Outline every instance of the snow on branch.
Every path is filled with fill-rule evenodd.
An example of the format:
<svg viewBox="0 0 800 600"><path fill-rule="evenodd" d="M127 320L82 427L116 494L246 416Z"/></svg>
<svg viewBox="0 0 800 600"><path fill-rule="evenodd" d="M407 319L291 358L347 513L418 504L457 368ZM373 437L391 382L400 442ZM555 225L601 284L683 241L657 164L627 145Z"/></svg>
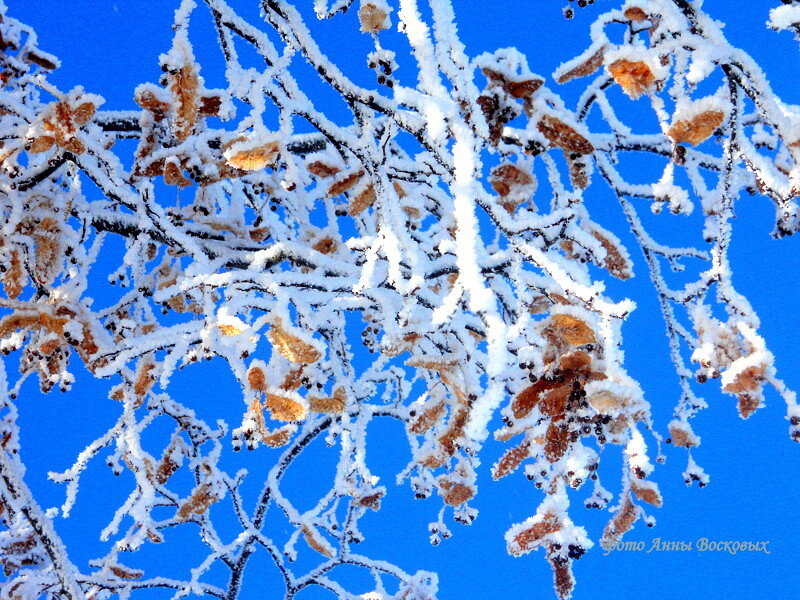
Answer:
<svg viewBox="0 0 800 600"><path fill-rule="evenodd" d="M571 565L594 545L569 500L591 480L590 509L609 505L600 456L616 448L624 464L620 497L599 542L608 549L663 502L647 446L663 439L688 451L687 483L709 481L690 453L700 442L689 421L705 405L696 388L715 379L745 419L761 407L769 385L787 402L791 437L800 441L800 407L777 373L753 309L734 286L728 249L741 193L766 196L775 206L775 236L791 235L800 228L800 112L776 96L755 60L727 42L718 23L689 0L628 0L596 19L587 50L556 68L554 82L583 90L574 110L515 47L468 57L449 0L315 0L312 12L287 0L262 0L263 22L249 22L224 0L183 0L175 14L174 38L159 58L162 76L131 91L137 110L118 110L89 89L60 90L49 80L60 61L43 50L35 34L0 3L0 281L0 348L21 375L0 388L0 560L6 573L3 598L125 598L147 589L236 600L254 553L265 553L278 569L287 600L311 585L351 599L344 566L364 569L376 583L371 599L434 600L438 576L357 554L362 516L379 510L390 489L368 467L381 456L366 440L374 419L400 421L409 447L408 465L397 475L420 499L438 495L442 509L430 528L432 544L450 537L449 519L468 525L477 517L477 480L485 447L508 445L491 470L494 480L522 470L543 498L504 535L512 556L541 549L553 571L557 597L570 598L575 583ZM66 484L65 517L92 487L84 474L103 458L125 491L101 535L105 555L76 566L54 525L55 509L44 512L27 486L15 403L31 377L44 393L93 377L108 379L108 397L82 400L116 406L118 420L50 479ZM648 273L657 295L680 392L671 422L654 423L642 386L625 370L623 325L636 303L608 293L605 282ZM142 547L168 542L174 528L193 529L207 554L184 578L123 565ZM241 417L226 423L174 380L213 359L206 372L235 381ZM361 36L375 47L362 58L376 78L371 85L328 57L308 18L340 20L341 44ZM210 87L193 49L194 20L201 11L213 24L224 65L221 87ZM331 478L298 499L284 489L283 478L304 454L335 456ZM703 229L692 248L654 239L641 213L648 208L679 230L687 214L702 214ZM254 505L245 491L254 474L228 467L230 451L248 452L254 467L269 466ZM590 210L585 198L601 188L614 199L622 229ZM771 11L770 27L798 31L798 7L786 4ZM633 182L629 165L645 154L663 166ZM625 109L633 102L656 118L650 131ZM342 103L335 108L316 96L320 83ZM221 565L228 582L213 578Z"/></svg>

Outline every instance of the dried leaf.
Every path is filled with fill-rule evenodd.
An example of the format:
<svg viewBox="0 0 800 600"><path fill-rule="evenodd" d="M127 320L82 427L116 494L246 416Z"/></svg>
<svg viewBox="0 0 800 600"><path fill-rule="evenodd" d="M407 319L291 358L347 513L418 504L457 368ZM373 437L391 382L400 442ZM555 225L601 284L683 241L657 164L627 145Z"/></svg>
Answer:
<svg viewBox="0 0 800 600"><path fill-rule="evenodd" d="M155 368L155 364L149 360L143 360L139 363L133 388L135 395L142 400L155 384L155 375L152 373Z"/></svg>
<svg viewBox="0 0 800 600"><path fill-rule="evenodd" d="M144 575L144 571L117 564L109 565L109 569L113 575L119 578L127 580L135 580L139 579Z"/></svg>
<svg viewBox="0 0 800 600"><path fill-rule="evenodd" d="M164 182L168 185L172 185L182 187L190 186L192 182L182 174L181 169L177 163L173 161L167 161L164 166L163 177L164 175Z"/></svg>
<svg viewBox="0 0 800 600"><path fill-rule="evenodd" d="M180 142L185 141L193 132L199 116L199 78L193 61L187 56L185 63L177 70L168 73L169 82L168 88L172 94L175 111L173 119L173 129L176 139Z"/></svg>
<svg viewBox="0 0 800 600"><path fill-rule="evenodd" d="M342 177L337 177L329 187L327 193L327 197L331 198L343 194L351 189L360 181L364 174L363 169L358 171L352 172Z"/></svg>
<svg viewBox="0 0 800 600"><path fill-rule="evenodd" d="M725 392L736 394L740 394L754 391L760 388L764 381L766 373L766 364L759 364L742 369L736 375L734 380L723 388Z"/></svg>
<svg viewBox="0 0 800 600"><path fill-rule="evenodd" d="M320 239L312 245L313 249L323 254L329 254L335 252L337 248L337 243L333 238L329 236L325 236Z"/></svg>
<svg viewBox="0 0 800 600"><path fill-rule="evenodd" d="M553 335L567 343L573 345L581 345L596 342L595 335L591 327L583 321L570 315L564 314L554 314L546 322L545 331Z"/></svg>
<svg viewBox="0 0 800 600"><path fill-rule="evenodd" d="M530 78L526 79L512 78L507 77L505 74L485 66L482 71L489 81L491 87L499 86L513 98L528 98L539 89L544 82L541 78Z"/></svg>
<svg viewBox="0 0 800 600"><path fill-rule="evenodd" d="M309 396L308 399L310 411L323 414L341 414L344 410L346 406L346 393L343 387L337 387L334 392L332 397L317 397Z"/></svg>
<svg viewBox="0 0 800 600"><path fill-rule="evenodd" d="M387 12L382 8L371 2L363 2L360 8L358 14L360 25L360 31L368 33L375 34L381 31L389 28L390 24Z"/></svg>
<svg viewBox="0 0 800 600"><path fill-rule="evenodd" d="M676 121L670 128L667 133L670 138L677 143L690 143L695 147L710 137L718 127L722 125L725 115L722 111L712 110L707 110L696 115L690 119Z"/></svg>
<svg viewBox="0 0 800 600"><path fill-rule="evenodd" d="M380 490L362 496L353 502L358 506L368 508L374 511L378 511L380 509L381 501L384 495L384 491Z"/></svg>
<svg viewBox="0 0 800 600"><path fill-rule="evenodd" d="M284 329L280 320L275 320L267 335L270 342L275 350L287 359L293 362L307 364L316 362L320 357L320 353L315 346L299 337L290 333Z"/></svg>
<svg viewBox="0 0 800 600"><path fill-rule="evenodd" d="M317 552L329 558L333 558L335 556L335 552L333 548L329 543L316 529L309 526L303 526L302 531L305 540L310 547Z"/></svg>
<svg viewBox="0 0 800 600"><path fill-rule="evenodd" d="M170 112L172 107L169 103L161 100L157 97L153 90L147 89L138 89L134 95L134 100L137 105L151 113L155 121L162 121Z"/></svg>
<svg viewBox="0 0 800 600"><path fill-rule="evenodd" d="M592 393L587 397L587 401L591 407L595 409L598 413L608 414L617 412L631 404L631 397L623 396L606 389L601 389Z"/></svg>
<svg viewBox="0 0 800 600"><path fill-rule="evenodd" d="M622 87L624 92L630 97L635 99L650 91L656 80L655 76L648 64L642 61L630 61L626 59L619 59L608 66L608 70L616 82Z"/></svg>
<svg viewBox="0 0 800 600"><path fill-rule="evenodd" d="M243 330L231 324L227 323L221 323L216 326L224 336L232 337L241 334Z"/></svg>
<svg viewBox="0 0 800 600"><path fill-rule="evenodd" d="M623 13L625 17L631 21L636 22L641 22L649 18L648 14L641 8L637 6L633 6L626 9Z"/></svg>
<svg viewBox="0 0 800 600"><path fill-rule="evenodd" d="M590 75L597 71L603 64L606 47L604 44L582 62L560 75L556 80L558 84L563 84L574 79Z"/></svg>
<svg viewBox="0 0 800 600"><path fill-rule="evenodd" d="M339 173L340 169L337 167L319 160L308 163L306 168L311 174L323 179L331 177Z"/></svg>
<svg viewBox="0 0 800 600"><path fill-rule="evenodd" d="M560 379L556 380L541 378L518 394L512 403L512 411L516 420L525 417L537 404L542 392L555 388L563 384Z"/></svg>
<svg viewBox="0 0 800 600"><path fill-rule="evenodd" d="M408 359L405 364L409 366L440 372L446 372L451 371L458 365L457 361L444 358L435 358L428 356L419 356Z"/></svg>
<svg viewBox="0 0 800 600"><path fill-rule="evenodd" d="M502 197L506 197L516 189L533 184L533 178L531 174L510 163L504 163L492 169L490 180L493 189Z"/></svg>
<svg viewBox="0 0 800 600"><path fill-rule="evenodd" d="M587 154L594 152L594 148L590 141L582 135L574 128L566 123L555 117L550 115L543 115L536 127L542 134L552 145L561 149L568 153Z"/></svg>
<svg viewBox="0 0 800 600"><path fill-rule="evenodd" d="M55 144L55 137L48 135L42 135L34 139L27 147L27 152L32 153L32 154L45 152L51 149Z"/></svg>
<svg viewBox="0 0 800 600"><path fill-rule="evenodd" d="M757 395L753 395L745 393L737 395L737 409L741 417L745 419L750 417L757 409L761 407L761 398Z"/></svg>
<svg viewBox="0 0 800 600"><path fill-rule="evenodd" d="M278 141L274 141L251 148L241 150L226 156L226 162L232 167L246 171L256 171L274 165L277 159L280 147Z"/></svg>
<svg viewBox="0 0 800 600"><path fill-rule="evenodd" d="M63 140L55 139L59 145L65 150L70 153L78 155L82 154L86 151L86 147L84 143L80 140L74 137Z"/></svg>
<svg viewBox="0 0 800 600"><path fill-rule="evenodd" d="M268 392L266 395L265 405L270 411L273 418L280 421L300 421L306 418L308 412L306 405L298 395L293 396L295 397Z"/></svg>
<svg viewBox="0 0 800 600"><path fill-rule="evenodd" d="M82 103L73 109L73 119L78 126L82 126L87 124L95 113L97 108L93 102L88 101Z"/></svg>
<svg viewBox="0 0 800 600"><path fill-rule="evenodd" d="M294 425L289 424L270 432L263 433L261 438L264 443L269 446L275 448L283 446L289 442L293 433L296 429Z"/></svg>
<svg viewBox="0 0 800 600"><path fill-rule="evenodd" d="M539 408L542 414L548 417L555 417L563 415L565 412L568 398L572 391L572 387L571 382L565 382L564 384L547 392L539 402Z"/></svg>
<svg viewBox="0 0 800 600"><path fill-rule="evenodd" d="M349 216L356 216L374 204L377 198L377 196L373 185L369 185L361 192L353 197L350 202L348 212Z"/></svg>
<svg viewBox="0 0 800 600"><path fill-rule="evenodd" d="M446 412L446 406L444 402L440 402L424 410L409 427L409 431L418 435L423 434L436 424Z"/></svg>
<svg viewBox="0 0 800 600"><path fill-rule="evenodd" d="M691 429L688 423L672 422L669 426L670 439L675 446L689 448L693 447L699 444L698 438Z"/></svg>
<svg viewBox="0 0 800 600"><path fill-rule="evenodd" d="M612 234L593 224L591 231L592 236L600 242L606 252L606 256L602 266L606 268L614 277L624 280L633 277L632 264L628 257L628 253L619 240Z"/></svg>
<svg viewBox="0 0 800 600"><path fill-rule="evenodd" d="M580 373L587 371L592 362L592 358L587 352L581 351L574 351L569 353L562 355L560 359L560 363L562 371Z"/></svg>
<svg viewBox="0 0 800 600"><path fill-rule="evenodd" d="M204 483L198 486L184 503L180 507L177 513L177 517L179 521L187 521L193 514L202 515L214 503L221 499L213 494L212 494L210 485Z"/></svg>
<svg viewBox="0 0 800 600"><path fill-rule="evenodd" d="M11 299L17 299L21 294L27 279L23 267L20 253L15 247L9 252L10 258L10 264L3 277L3 284L6 295Z"/></svg>

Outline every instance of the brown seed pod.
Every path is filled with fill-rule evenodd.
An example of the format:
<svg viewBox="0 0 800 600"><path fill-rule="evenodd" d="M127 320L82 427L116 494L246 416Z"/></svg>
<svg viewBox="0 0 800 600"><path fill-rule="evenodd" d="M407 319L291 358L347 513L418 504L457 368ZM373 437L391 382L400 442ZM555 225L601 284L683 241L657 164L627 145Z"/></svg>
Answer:
<svg viewBox="0 0 800 600"><path fill-rule="evenodd" d="M328 541L320 534L320 532L310 526L304 526L302 529L303 536L307 544L315 551L329 558L333 558L335 555L335 551Z"/></svg>
<svg viewBox="0 0 800 600"><path fill-rule="evenodd" d="M568 165L570 180L575 189L585 189L590 183L588 167L585 158L582 156L575 156L572 154L565 153L565 157Z"/></svg>
<svg viewBox="0 0 800 600"><path fill-rule="evenodd" d="M560 530L561 526L560 521L556 515L550 513L546 513L532 525L518 532L508 544L508 553L514 556L519 556L532 550L541 545L545 537Z"/></svg>
<svg viewBox="0 0 800 600"><path fill-rule="evenodd" d="M497 480L515 471L521 465L524 460L530 456L530 446L529 442L525 441L517 446L508 450L494 466L492 474L494 480Z"/></svg>
<svg viewBox="0 0 800 600"><path fill-rule="evenodd" d="M661 495L657 485L652 482L643 480L633 482L632 489L637 498L656 507L661 507L663 503Z"/></svg>
<svg viewBox="0 0 800 600"><path fill-rule="evenodd" d="M675 446L689 448L699 445L699 438L694 433L688 423L672 422L669 426L670 439Z"/></svg>
<svg viewBox="0 0 800 600"><path fill-rule="evenodd" d="M565 562L558 560L555 557L547 559L553 570L555 591L559 600L569 600L572 596L572 592L575 586L575 582L570 561Z"/></svg>
<svg viewBox="0 0 800 600"><path fill-rule="evenodd" d="M634 523L639 517L639 509L630 499L627 493L620 507L606 526L601 538L601 546L607 551L613 548L617 541L621 539L624 534L632 528Z"/></svg>
<svg viewBox="0 0 800 600"><path fill-rule="evenodd" d="M443 495L444 501L449 506L457 507L471 499L475 495L475 490L471 485L459 484L448 485Z"/></svg>
<svg viewBox="0 0 800 600"><path fill-rule="evenodd" d="M180 453L180 449L176 441L179 438L174 438L163 454L155 473L155 479L158 484L165 484L169 479L180 467L182 456Z"/></svg>
<svg viewBox="0 0 800 600"><path fill-rule="evenodd" d="M551 422L548 427L545 435L544 454L546 459L552 463L557 461L563 457L566 453L569 446L569 431L567 427L564 423Z"/></svg>

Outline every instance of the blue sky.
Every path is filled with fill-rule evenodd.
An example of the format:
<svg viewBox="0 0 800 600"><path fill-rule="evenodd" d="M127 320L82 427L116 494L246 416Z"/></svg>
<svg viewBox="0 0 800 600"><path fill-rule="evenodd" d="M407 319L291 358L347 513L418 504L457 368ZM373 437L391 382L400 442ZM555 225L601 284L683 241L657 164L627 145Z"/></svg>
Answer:
<svg viewBox="0 0 800 600"><path fill-rule="evenodd" d="M744 423L737 415L732 397L719 395L709 383L704 395L710 406L695 419L695 429L704 441L694 456L712 477L706 489L687 488L681 478L686 456L679 449L665 447L667 462L654 473L666 502L664 508L651 511L659 523L651 530L640 522L625 540L643 541L648 549L654 539L690 542L703 538L718 541L768 541L771 553L673 552L618 552L606 557L597 546L575 564L576 598L626 600L643 596L668 599L797 597L800 581L796 560L800 545L796 508L799 502L800 446L789 441L782 400L768 392L767 406ZM501 453L501 447L488 447L476 506L482 512L472 527L453 525L454 537L435 548L427 543L427 522L435 519L439 500L413 501L408 487L393 487L393 474L406 463L399 429L374 432L390 442L373 446L373 466L391 490L380 513L365 517L363 553L395 562L408 570L427 569L440 573L441 600L476 600L498 596L510 600L551 597L551 572L539 552L515 559L506 555L503 531L534 512L541 494L519 476L492 483L487 469ZM35 27L42 48L59 56L63 65L52 80L64 90L79 85L106 98L106 108L133 109L132 92L137 83L158 80L158 55L169 48L174 2L169 0L129 2L100 0L52 1L8 0L9 14ZM800 340L800 300L798 296L800 239L771 240L773 209L766 199L754 197L739 202L732 251L734 281L762 317L762 333L775 354L779 372L791 388L800 390L800 371L795 364ZM501 0L489 3L453 0L463 40L470 55L514 45L528 56L532 71L548 76L558 64L576 55L588 45L588 26L597 13L617 5L611 0L600 0L568 22L560 18L561 0ZM117 409L105 400L106 384L82 378L72 394L41 396L28 384L20 401L24 456L31 464L27 482L50 505L60 505L63 489L44 480L47 470L63 471L89 439L87 429L98 434ZM678 396L677 382L667 356L667 344L656 302L641 256L630 243L638 274L634 281L610 287L612 293L631 296L639 305L625 327L628 371L642 383L658 424L664 429ZM797 84L798 45L788 33L775 33L765 28L769 8L779 5L777 0L705 0L705 10L727 23L726 35L758 60L784 101L800 104L800 88ZM100 469L90 482L99 491L85 494L71 520L57 520L57 527L80 556L91 556L93 530L83 525L108 516L107 494L113 495L113 477ZM177 394L193 394L200 409L236 422L242 408L228 401L238 393L233 382L214 368L176 379ZM599 191L588 201L600 220L611 224L624 241L630 241L613 199ZM320 27L322 45L344 62L359 60L368 49L341 47L335 27ZM572 517L596 539L610 514L574 507ZM215 86L215 41L207 30L206 43L195 49L202 63L207 56L209 88ZM244 590L243 600L269 597L272 573L265 565L265 576ZM580 91L579 82L557 89L571 106ZM191 566L194 556L189 549L173 558L176 565ZM237 0L243 13L257 20L257 12L249 0ZM326 462L303 466L324 473ZM310 590L304 598L328 597L321 591ZM305 480L299 476L288 483L300 490ZM614 468L612 456L604 457L606 473ZM582 489L575 502L591 492Z"/></svg>

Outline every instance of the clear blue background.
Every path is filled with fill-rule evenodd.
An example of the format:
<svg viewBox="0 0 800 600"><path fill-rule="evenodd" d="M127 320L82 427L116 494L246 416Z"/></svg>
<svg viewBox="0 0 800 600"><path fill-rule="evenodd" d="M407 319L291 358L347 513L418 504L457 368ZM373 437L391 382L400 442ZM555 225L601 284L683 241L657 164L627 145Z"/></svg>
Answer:
<svg viewBox="0 0 800 600"><path fill-rule="evenodd" d="M782 400L770 392L766 407L744 422L737 416L734 399L718 394L711 383L701 390L710 405L694 422L704 444L693 455L712 477L707 489L687 488L682 481L685 453L666 445L667 462L654 473L665 499L665 507L651 512L659 521L653 530L639 522L625 540L677 540L770 541L771 554L691 552L616 553L606 557L597 547L575 564L576 600L655 598L682 600L701 598L800 598L798 519L800 446L789 441ZM367 515L361 523L368 540L359 549L363 554L395 562L407 570L428 569L440 573L441 600L526 599L552 597L550 571L540 552L516 560L505 554L503 531L533 513L542 495L518 475L493 483L487 468L503 451L499 445L487 448L478 498L479 517L470 528L453 524L454 537L434 549L427 542L427 522L435 519L440 500L413 501L408 487L394 487L394 474L408 459L400 431L395 425L377 425L371 465L391 490L380 513ZM35 27L42 48L57 55L64 64L51 79L65 91L77 85L107 98L106 108L131 109L133 86L159 77L158 55L170 47L172 15L177 1L8 0L9 14ZM797 292L800 239L771 240L773 209L765 198L746 198L739 203L732 252L736 286L748 297L762 318L762 332L776 356L778 369L791 388L800 389L800 373L796 365L800 335L800 303ZM580 53L588 43L588 26L597 14L619 3L600 0L568 22L559 15L565 3L555 0L500 0L496 2L453 1L462 37L471 56L503 46L516 46L528 56L533 71L548 76L559 63ZM41 396L30 382L19 402L23 429L23 456L30 465L27 481L47 506L61 505L63 488L46 481L46 471L66 469L81 448L114 421L118 405L105 399L107 384L81 377L74 393ZM627 361L631 374L642 382L657 422L664 430L679 394L668 355L663 326L642 258L619 216L619 206L605 193L597 190L587 201L597 219L612 226L631 249L638 271L634 281L610 287L616 297L632 296L639 305L625 328ZM757 58L783 100L800 104L797 44L788 33L774 33L763 25L778 0L706 0L705 10L727 23L726 35ZM78 564L97 553L95 526L111 517L110 499L121 501L108 470L99 463L84 487L72 519L55 521ZM223 368L179 374L172 389L178 397L196 396L200 414L212 420L218 415L235 424L242 414L237 388ZM318 27L321 46L360 77L369 43L350 48L341 40L358 39L352 13ZM221 85L215 39L205 19L197 19L204 44L196 48L210 87ZM273 597L276 572L258 556L245 589L243 600ZM595 541L610 515L579 507L589 488L575 495L572 519L586 525ZM173 537L169 568L185 572L202 558L202 551ZM329 477L329 463L306 461L286 484L298 491L310 477ZM154 547L130 563L147 568L165 548ZM604 456L605 485L615 491L612 451ZM571 106L580 90L580 83L557 88ZM258 22L255 2L237 0L243 14ZM312 588L302 598L324 598L328 593ZM400 69L411 77L413 66L405 63ZM275 454L263 449L266 464ZM661 222L683 218L663 215Z"/></svg>

